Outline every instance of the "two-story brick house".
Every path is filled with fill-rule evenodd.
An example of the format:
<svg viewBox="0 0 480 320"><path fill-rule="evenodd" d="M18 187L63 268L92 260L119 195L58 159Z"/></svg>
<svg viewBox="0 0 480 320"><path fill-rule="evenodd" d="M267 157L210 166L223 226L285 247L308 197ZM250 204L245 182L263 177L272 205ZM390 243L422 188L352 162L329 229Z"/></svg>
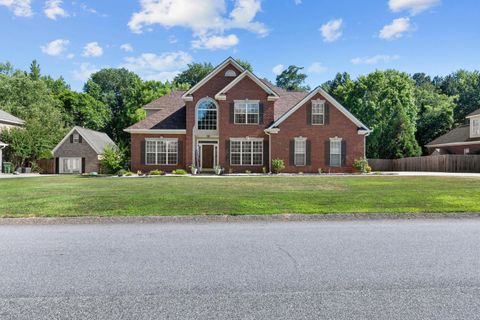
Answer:
<svg viewBox="0 0 480 320"><path fill-rule="evenodd" d="M147 118L124 130L131 134L131 169L146 172L155 169L170 171L177 168L185 168L194 164L204 172L220 166L227 171L242 172L248 170L254 172L261 172L263 167L271 171L271 159L283 159L286 166L285 172L318 172L319 168L326 172L351 172L354 159L365 157L365 138L371 131L346 109L319 87L309 93L285 91L258 77L243 68L233 58L228 58L197 84L186 92L175 91L146 105Z"/></svg>

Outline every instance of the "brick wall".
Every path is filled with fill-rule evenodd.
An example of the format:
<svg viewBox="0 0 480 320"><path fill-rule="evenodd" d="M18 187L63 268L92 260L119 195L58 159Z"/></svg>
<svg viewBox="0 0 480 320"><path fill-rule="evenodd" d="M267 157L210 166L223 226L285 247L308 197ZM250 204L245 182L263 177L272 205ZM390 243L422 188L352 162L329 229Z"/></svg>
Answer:
<svg viewBox="0 0 480 320"><path fill-rule="evenodd" d="M360 158L364 156L364 136L357 133L357 126L334 106L327 101L326 104L329 109L329 123L324 125L309 125L307 122L307 106L311 106L311 101L308 101L283 122L279 125L280 133L272 135L272 159L276 158L283 159L286 165L285 172L293 172L316 173L320 167L325 172L350 172L354 170L352 166L354 159ZM290 141L299 136L308 138L311 144L311 165L307 166L294 166L289 163L290 155ZM346 142L346 162L344 167L329 167L325 161L325 142L334 137L339 137ZM312 100L320 99L326 100L319 92Z"/></svg>
<svg viewBox="0 0 480 320"><path fill-rule="evenodd" d="M180 168L187 169L186 161L184 161L186 153L186 135L146 134L131 134L131 169L134 173L139 170L143 172L148 172L156 169L168 172ZM146 140L144 138L177 138L180 143L181 147L179 158L179 163L175 165L150 165L142 164L142 155L141 142Z"/></svg>

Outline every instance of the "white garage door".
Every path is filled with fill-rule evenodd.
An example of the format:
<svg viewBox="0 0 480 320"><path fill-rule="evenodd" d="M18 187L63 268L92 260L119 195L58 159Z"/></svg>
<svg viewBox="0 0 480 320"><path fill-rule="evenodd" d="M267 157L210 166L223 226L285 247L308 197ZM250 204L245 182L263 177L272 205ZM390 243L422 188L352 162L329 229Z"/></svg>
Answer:
<svg viewBox="0 0 480 320"><path fill-rule="evenodd" d="M82 159L80 158L73 158L70 157L66 158L60 158L59 161L59 167L60 165L59 172L62 173L81 173L82 171L81 164L82 166Z"/></svg>

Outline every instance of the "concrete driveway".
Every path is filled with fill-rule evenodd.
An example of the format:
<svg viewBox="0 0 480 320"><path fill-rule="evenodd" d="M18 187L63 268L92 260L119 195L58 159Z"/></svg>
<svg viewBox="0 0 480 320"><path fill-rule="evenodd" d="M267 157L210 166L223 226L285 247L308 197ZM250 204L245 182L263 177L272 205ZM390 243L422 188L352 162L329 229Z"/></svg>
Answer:
<svg viewBox="0 0 480 320"><path fill-rule="evenodd" d="M281 222L181 224L51 225L0 225L0 319L301 319L480 319L480 219L463 219L459 220L421 220L318 222Z"/></svg>

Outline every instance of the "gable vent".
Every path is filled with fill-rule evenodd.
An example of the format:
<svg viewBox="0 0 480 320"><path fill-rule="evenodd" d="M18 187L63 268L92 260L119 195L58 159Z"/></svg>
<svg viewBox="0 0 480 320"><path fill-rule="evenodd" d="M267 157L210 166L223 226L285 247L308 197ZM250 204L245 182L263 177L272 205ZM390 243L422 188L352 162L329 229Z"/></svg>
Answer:
<svg viewBox="0 0 480 320"><path fill-rule="evenodd" d="M236 73L235 71L230 69L231 70L227 70L225 73L225 77L236 77Z"/></svg>

